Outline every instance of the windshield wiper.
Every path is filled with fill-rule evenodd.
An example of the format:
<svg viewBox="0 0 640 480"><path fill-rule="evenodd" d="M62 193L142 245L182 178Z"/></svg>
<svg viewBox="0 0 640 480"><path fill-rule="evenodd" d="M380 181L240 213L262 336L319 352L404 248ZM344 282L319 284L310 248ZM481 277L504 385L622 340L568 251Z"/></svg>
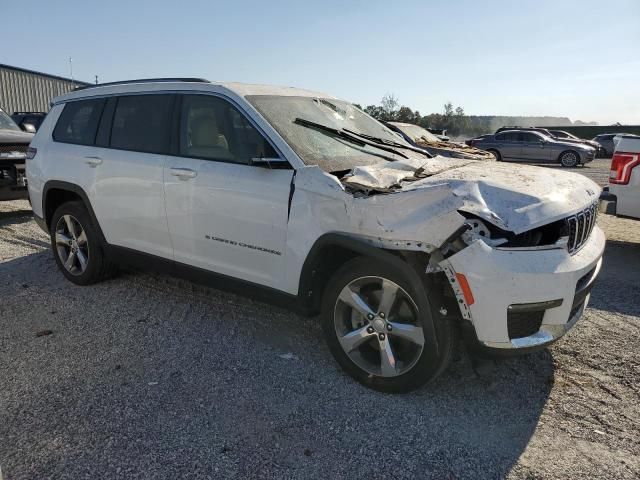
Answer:
<svg viewBox="0 0 640 480"><path fill-rule="evenodd" d="M335 128L300 118L296 118L294 123L310 128L316 129L325 133L331 134L337 137L344 139L361 147L367 145L399 156L408 159L409 157L389 146L384 145L379 142L373 141L364 137L355 136L353 133L345 129L340 130Z"/></svg>
<svg viewBox="0 0 640 480"><path fill-rule="evenodd" d="M423 154L429 158L434 158L430 153L423 149L409 145L404 145L400 143L394 141L372 136L367 134L359 133L345 128L342 130L359 138L366 139L370 141L384 145L387 145L396 148L407 149L419 153Z"/></svg>

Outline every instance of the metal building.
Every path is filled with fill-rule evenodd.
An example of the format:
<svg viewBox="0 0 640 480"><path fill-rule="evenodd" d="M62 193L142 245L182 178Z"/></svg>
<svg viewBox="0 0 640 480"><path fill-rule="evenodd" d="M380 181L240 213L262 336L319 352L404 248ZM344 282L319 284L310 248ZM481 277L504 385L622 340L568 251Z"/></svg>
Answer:
<svg viewBox="0 0 640 480"><path fill-rule="evenodd" d="M70 91L79 86L89 85L89 83L7 65L0 64L0 108L9 114L19 111L30 112L48 112L51 100L57 96Z"/></svg>

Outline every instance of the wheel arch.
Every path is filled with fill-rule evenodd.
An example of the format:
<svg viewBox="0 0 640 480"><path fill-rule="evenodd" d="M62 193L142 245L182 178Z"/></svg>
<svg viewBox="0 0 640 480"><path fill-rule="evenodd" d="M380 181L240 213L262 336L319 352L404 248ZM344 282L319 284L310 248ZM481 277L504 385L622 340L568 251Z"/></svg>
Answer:
<svg viewBox="0 0 640 480"><path fill-rule="evenodd" d="M362 239L345 234L333 232L325 234L318 238L313 245L308 254L302 268L299 281L298 296L310 314L319 314L322 297L327 284L330 279L340 266L350 259L360 256L371 258L373 261L384 262L392 265L406 274L413 283L417 285L423 283L423 278L418 274L418 269L412 265L416 263L415 256L424 255L424 263L425 269L429 256L420 252L404 252L400 250L388 250L376 247Z"/></svg>
<svg viewBox="0 0 640 480"><path fill-rule="evenodd" d="M498 154L496 155L496 159L499 161L502 160L502 155L499 149L494 147L492 147L485 150L490 153L496 152L494 153Z"/></svg>
<svg viewBox="0 0 640 480"><path fill-rule="evenodd" d="M55 211L60 205L69 201L78 201L82 202L87 210L93 224L96 229L101 241L106 245L106 241L87 194L79 185L68 182L56 180L51 180L46 182L43 188L42 201L42 211L46 227L50 232L52 219Z"/></svg>

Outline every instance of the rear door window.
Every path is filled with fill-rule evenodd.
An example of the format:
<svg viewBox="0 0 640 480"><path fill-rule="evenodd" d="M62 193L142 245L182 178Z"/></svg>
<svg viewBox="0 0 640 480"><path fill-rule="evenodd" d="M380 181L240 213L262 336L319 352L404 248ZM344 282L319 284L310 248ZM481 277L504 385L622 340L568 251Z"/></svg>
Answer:
<svg viewBox="0 0 640 480"><path fill-rule="evenodd" d="M518 132L509 132L502 134L500 141L504 142L514 142L518 141Z"/></svg>
<svg viewBox="0 0 640 480"><path fill-rule="evenodd" d="M536 135L532 133L524 132L522 132L518 135L520 135L520 141L528 143L530 143L538 142L542 139Z"/></svg>
<svg viewBox="0 0 640 480"><path fill-rule="evenodd" d="M83 145L93 145L94 143L98 124L105 101L104 99L91 99L89 100L81 100L66 103L54 129L53 136L54 141L59 142Z"/></svg>
<svg viewBox="0 0 640 480"><path fill-rule="evenodd" d="M116 104L111 131L110 148L158 154L169 153L171 117L174 96L167 94L150 94L146 95L136 95L119 97Z"/></svg>

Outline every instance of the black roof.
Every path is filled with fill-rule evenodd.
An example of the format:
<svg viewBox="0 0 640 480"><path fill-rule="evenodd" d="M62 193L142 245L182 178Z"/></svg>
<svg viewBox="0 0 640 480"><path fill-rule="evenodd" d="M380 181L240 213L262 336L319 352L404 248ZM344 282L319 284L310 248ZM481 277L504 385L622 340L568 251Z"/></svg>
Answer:
<svg viewBox="0 0 640 480"><path fill-rule="evenodd" d="M27 73L65 81L82 85L90 85L90 83L88 82L81 81L64 77L49 74L41 72L13 66L4 64L0 64L0 69L7 69Z"/></svg>

